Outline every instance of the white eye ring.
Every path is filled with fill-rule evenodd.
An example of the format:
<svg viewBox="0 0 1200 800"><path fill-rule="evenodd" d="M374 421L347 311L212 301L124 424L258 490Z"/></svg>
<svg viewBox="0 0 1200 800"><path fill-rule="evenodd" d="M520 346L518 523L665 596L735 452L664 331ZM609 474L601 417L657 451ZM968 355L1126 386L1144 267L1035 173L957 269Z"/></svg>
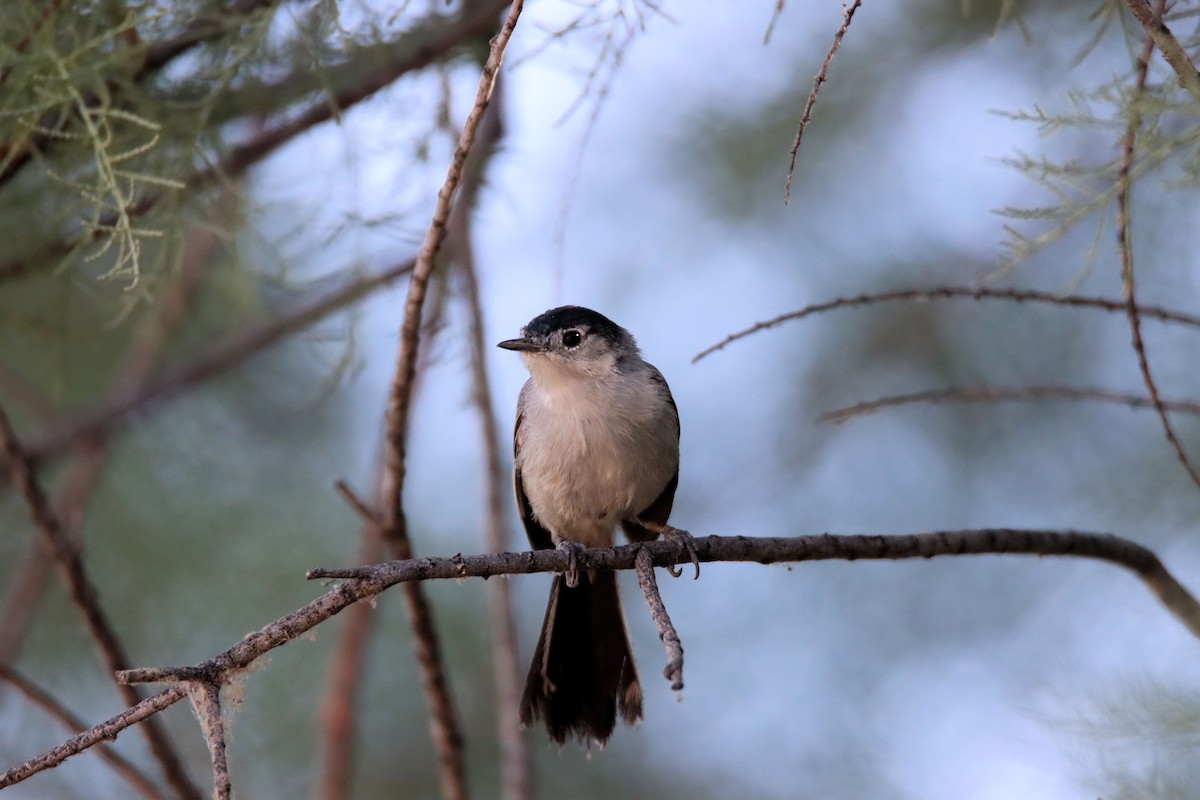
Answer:
<svg viewBox="0 0 1200 800"><path fill-rule="evenodd" d="M569 329L563 333L562 337L563 345L568 348L572 348L576 347L583 341L583 333L577 329Z"/></svg>

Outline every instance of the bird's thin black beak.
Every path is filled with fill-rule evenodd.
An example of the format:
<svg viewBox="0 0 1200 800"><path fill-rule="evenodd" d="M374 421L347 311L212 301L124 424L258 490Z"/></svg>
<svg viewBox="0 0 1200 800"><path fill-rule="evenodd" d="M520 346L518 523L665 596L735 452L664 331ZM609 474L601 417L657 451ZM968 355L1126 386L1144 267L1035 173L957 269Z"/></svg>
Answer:
<svg viewBox="0 0 1200 800"><path fill-rule="evenodd" d="M542 350L542 346L529 339L521 338L516 339L512 339L499 342L497 346L504 349L522 352L530 352Z"/></svg>

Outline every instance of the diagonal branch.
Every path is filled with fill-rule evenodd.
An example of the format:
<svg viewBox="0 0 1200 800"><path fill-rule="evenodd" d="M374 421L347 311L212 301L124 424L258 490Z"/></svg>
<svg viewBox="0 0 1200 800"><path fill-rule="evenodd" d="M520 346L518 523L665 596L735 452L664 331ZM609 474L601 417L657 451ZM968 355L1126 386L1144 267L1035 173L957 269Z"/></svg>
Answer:
<svg viewBox="0 0 1200 800"><path fill-rule="evenodd" d="M1061 386L1001 387L993 386L974 386L927 390L918 392L889 396L836 409L822 414L819 421L840 423L887 408L914 404L963 403L1024 402L1049 400L1098 401L1127 406L1134 409L1150 409L1156 406L1149 397L1099 389ZM1200 414L1200 402L1168 401L1161 401L1166 409L1181 413Z"/></svg>
<svg viewBox="0 0 1200 800"><path fill-rule="evenodd" d="M451 235L446 249L462 277L469 319L468 328L473 403L478 413L485 468L485 520L483 542L486 552L503 552L508 546L505 497L511 490L511 477L506 466L499 424L496 418L491 382L487 366L484 311L480 296L479 277L470 227L471 211L484 180L484 157L475 158L464 179L460 201L450 218ZM493 675L496 697L496 726L500 752L501 796L504 800L525 800L532 796L531 761L527 736L520 722L519 707L523 685L511 586L508 581L488 582L489 601L488 606ZM485 117L480 133L480 147L490 152L499 144L503 128L500 100L502 83L496 83L496 101Z"/></svg>
<svg viewBox="0 0 1200 800"><path fill-rule="evenodd" d="M419 250L406 297L396 366L386 413L385 463L381 492L384 520L382 533L397 558L410 558L413 551L403 507L407 431L416 369L423 307L430 278L438 252L444 240L455 194L479 127L488 106L505 51L523 7L523 0L514 0L499 33L492 39L489 53L483 68L474 102L456 146L424 240ZM432 736L438 756L442 794L448 800L459 800L467 797L461 730L446 680L430 607L418 584L405 586L416 657L421 667L423 687L430 704Z"/></svg>
<svg viewBox="0 0 1200 800"><path fill-rule="evenodd" d="M1200 73L1182 45L1163 21L1163 13L1160 2L1158 7L1152 7L1147 0L1126 0L1126 4L1146 31L1147 35L1158 48L1179 79L1179 83L1196 101L1200 103Z"/></svg>
<svg viewBox="0 0 1200 800"><path fill-rule="evenodd" d="M84 731L88 726L66 708L54 697L5 663L0 662L0 679L8 683L28 699L66 727L76 732ZM161 800L164 796L151 780L134 765L122 756L113 748L103 744L96 750L99 757L113 768L138 794L151 800Z"/></svg>
<svg viewBox="0 0 1200 800"><path fill-rule="evenodd" d="M1191 462L1171 423L1150 368L1141 328L1141 316L1137 301L1133 251L1130 232L1131 216L1132 169L1135 158L1136 137L1141 124L1141 114L1137 105L1145 90L1150 58L1153 52L1154 40L1149 29L1137 61L1136 74L1136 91L1129 103L1127 128L1122 140L1122 151L1117 182L1117 241L1121 266L1122 287L1132 339L1132 344L1145 386L1158 416L1165 436L1180 462L1196 486L1200 488L1200 474ZM1166 0L1157 0L1154 16L1159 25L1166 6Z"/></svg>
<svg viewBox="0 0 1200 800"><path fill-rule="evenodd" d="M1164 566L1151 550L1130 540L1106 534L1076 531L1030 530L996 528L893 535L818 535L787 538L706 536L694 539L694 556L701 561L757 562L762 564L826 560L890 560L992 554L1074 557L1103 561L1130 570L1192 634L1200 638L1200 603ZM414 559L348 569L312 569L308 574L309 579L340 579L345 581L306 605L248 635L223 653L192 667L129 670L117 676L122 681L160 680L220 682L271 650L293 640L348 607L403 582L565 571L572 557L581 569L634 569L640 552L648 552L653 566L667 567L689 562L693 556L669 540L607 548L586 548L573 555L557 549L524 552ZM187 696L188 688L178 684L58 746L0 774L0 790L24 780L116 735Z"/></svg>
<svg viewBox="0 0 1200 800"><path fill-rule="evenodd" d="M44 538L66 580L71 598L82 614L109 670L115 672L128 666L129 660L110 622L100 606L96 588L85 572L79 550L73 546L38 481L31 463L22 448L4 410L0 406L0 450L6 459L13 482L25 499L36 527ZM168 781L179 797L199 799L201 795L191 782L174 747L161 727L152 720L143 729L152 752L164 771ZM134 687L119 685L120 692L126 703L135 704L142 699Z"/></svg>
<svg viewBox="0 0 1200 800"><path fill-rule="evenodd" d="M1062 295L1042 291L948 286L929 289L909 289L844 297L808 306L753 325L730 335L700 352L692 360L692 364L738 340L789 321L796 320L831 310L899 301L921 301L964 298L979 300L992 299L1017 302L1043 303L1061 306L1097 309L1112 312L1127 313L1128 302L1088 296ZM1156 306L1139 306L1140 316L1200 328L1200 317Z"/></svg>
<svg viewBox="0 0 1200 800"><path fill-rule="evenodd" d="M843 1L843 23L836 33L830 47L814 80L812 89L803 110L802 115L794 140L789 152L790 161L785 186L785 205L790 204L792 184L798 152L803 134L808 124L820 90L826 79L827 71L856 12L861 5L862 0L854 0L848 7ZM778 2L777 13L782 10L782 2ZM770 37L771 28L769 26L766 37ZM775 17L772 17L771 27L774 25Z"/></svg>

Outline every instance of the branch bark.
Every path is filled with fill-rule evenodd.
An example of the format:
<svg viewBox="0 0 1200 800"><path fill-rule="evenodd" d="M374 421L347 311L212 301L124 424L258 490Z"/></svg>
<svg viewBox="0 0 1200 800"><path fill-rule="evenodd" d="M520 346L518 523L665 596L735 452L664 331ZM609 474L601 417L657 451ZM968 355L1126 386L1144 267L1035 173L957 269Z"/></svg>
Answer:
<svg viewBox="0 0 1200 800"><path fill-rule="evenodd" d="M929 390L885 397L840 408L821 415L820 421L842 423L856 417L870 414L885 408L922 403L936 404L945 402L968 403L983 402L987 403L1016 401L1025 402L1049 400L1098 401L1127 406L1134 409L1152 409L1156 407L1151 397L1091 388L1080 388L1064 386L1000 387L992 386L975 386ZM1200 414L1200 402L1159 400L1164 408L1179 413Z"/></svg>
<svg viewBox="0 0 1200 800"><path fill-rule="evenodd" d="M1106 534L1075 531L1028 530L995 528L894 535L819 535L785 538L708 536L694 539L695 556L701 561L757 562L762 564L826 560L889 560L987 554L1015 554L1087 558L1113 564L1131 571L1193 635L1200 639L1200 604L1149 549L1130 540ZM347 569L312 569L308 574L309 579L337 579L345 581L308 604L250 634L222 653L196 666L129 670L118 674L118 679L130 682L155 680L221 682L269 651L292 640L346 608L402 582L565 571L570 557L565 551L553 550L414 559ZM103 741L115 739L122 730L177 702L188 694L188 688L177 684L62 744L0 774L0 789L21 781ZM575 556L580 569L634 569L639 553L646 550L653 565L664 567L691 562L691 556L674 541L663 541L581 550Z"/></svg>
<svg viewBox="0 0 1200 800"><path fill-rule="evenodd" d="M844 297L807 306L758 323L732 334L693 357L692 364L738 340L786 322L837 309L871 305L888 302L904 301L908 302L966 298L978 300L993 299L1024 303L1042 303L1060 306L1097 309L1117 313L1127 313L1127 303L1122 300L1110 300L1106 298L1058 294L1030 290L992 289L977 287L937 287L929 289L909 289ZM1139 306L1139 313L1143 317L1200 328L1200 317L1156 306Z"/></svg>
<svg viewBox="0 0 1200 800"><path fill-rule="evenodd" d="M397 558L410 558L413 552L403 505L407 435L414 380L416 375L422 313L429 281L439 251L445 239L454 198L479 127L490 101L505 51L523 7L523 0L514 0L499 33L492 39L489 54L483 68L474 102L455 148L408 285L395 372L387 405L385 455L381 497L384 519L382 533ZM406 585L405 590L417 659L421 667L423 687L430 704L432 734L439 761L442 793L447 800L464 800L469 795L466 784L461 729L445 675L431 609L418 584Z"/></svg>

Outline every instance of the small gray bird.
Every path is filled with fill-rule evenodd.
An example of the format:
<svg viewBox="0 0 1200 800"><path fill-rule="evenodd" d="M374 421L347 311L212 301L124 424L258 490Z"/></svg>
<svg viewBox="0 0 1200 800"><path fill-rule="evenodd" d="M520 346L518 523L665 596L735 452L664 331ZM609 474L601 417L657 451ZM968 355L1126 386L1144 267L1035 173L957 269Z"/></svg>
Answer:
<svg viewBox="0 0 1200 800"><path fill-rule="evenodd" d="M665 379L657 368L643 360L633 336L603 315L579 306L562 306L536 317L522 329L520 338L499 342L499 347L519 352L531 375L519 394L514 439L516 505L534 549L612 546L618 523L631 541L649 541L664 533L687 535L666 526L678 480L680 427L677 409ZM630 725L641 719L643 696L620 604L615 573L607 570L580 572L574 569L554 579L543 626L533 657L520 709L523 726L543 717L551 738L562 745L571 734L603 744L614 731L617 710Z"/></svg>

